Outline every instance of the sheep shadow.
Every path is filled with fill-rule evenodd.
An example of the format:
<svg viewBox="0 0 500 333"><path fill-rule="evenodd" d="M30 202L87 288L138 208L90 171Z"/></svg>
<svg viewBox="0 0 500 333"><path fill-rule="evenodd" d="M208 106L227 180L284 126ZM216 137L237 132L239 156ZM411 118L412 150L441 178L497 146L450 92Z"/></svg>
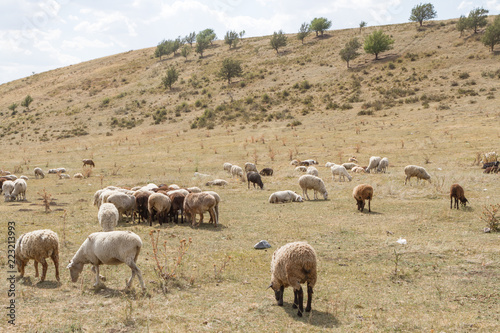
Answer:
<svg viewBox="0 0 500 333"><path fill-rule="evenodd" d="M297 316L297 309L292 308L292 303L284 302L283 307L288 316L295 320L300 321L306 322L311 325L324 328L331 328L338 327L340 324L339 320L332 314L328 312L316 310L314 308L314 302L312 303L313 305L311 312L304 312L302 317Z"/></svg>
<svg viewBox="0 0 500 333"><path fill-rule="evenodd" d="M147 291L144 292L134 287L130 289L119 289L109 288L102 284L101 285L93 287L89 290L93 292L96 295L103 296L106 298L118 298L127 297L135 299L142 296L147 295Z"/></svg>
<svg viewBox="0 0 500 333"><path fill-rule="evenodd" d="M17 276L16 281L20 282L21 285L25 286L36 287L40 289L56 289L61 286L61 282L53 281L39 281L35 283L30 276L21 277Z"/></svg>
<svg viewBox="0 0 500 333"><path fill-rule="evenodd" d="M358 211L360 214L371 215L382 215L384 214L379 212L373 211L370 212L366 209L364 209L364 210L360 212Z"/></svg>

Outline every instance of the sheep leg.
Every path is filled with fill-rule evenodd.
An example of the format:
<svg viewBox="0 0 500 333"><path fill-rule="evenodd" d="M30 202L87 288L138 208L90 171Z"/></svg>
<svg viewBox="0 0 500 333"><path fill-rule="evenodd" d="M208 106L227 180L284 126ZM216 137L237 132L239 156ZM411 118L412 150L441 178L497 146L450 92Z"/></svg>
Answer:
<svg viewBox="0 0 500 333"><path fill-rule="evenodd" d="M313 287L312 287L308 285L307 290L308 295L306 308L305 309L306 312L310 312L312 308L311 305L312 301Z"/></svg>
<svg viewBox="0 0 500 333"><path fill-rule="evenodd" d="M203 223L203 219L204 215L203 213L200 213L200 219L198 223L198 226L202 224Z"/></svg>
<svg viewBox="0 0 500 333"><path fill-rule="evenodd" d="M452 206L453 201L453 197L450 197L450 209L454 208Z"/></svg>
<svg viewBox="0 0 500 333"><path fill-rule="evenodd" d="M43 282L45 280L48 267L48 265L45 259L46 258L42 258L40 261L42 265L42 271L41 282Z"/></svg>
<svg viewBox="0 0 500 333"><path fill-rule="evenodd" d="M218 223L216 214L215 213L214 207L212 207L209 209L210 219L214 221L214 227L217 227L217 223Z"/></svg>
<svg viewBox="0 0 500 333"><path fill-rule="evenodd" d="M97 265L93 265L91 269L92 272L96 273L96 284L94 286L98 285L100 280L106 281L106 278L103 276L99 274L99 266Z"/></svg>
<svg viewBox="0 0 500 333"><path fill-rule="evenodd" d="M35 272L35 277L39 277L38 262L37 260L34 260ZM23 274L21 275L24 275L24 271L23 269ZM28 263L27 261L26 264Z"/></svg>
<svg viewBox="0 0 500 333"><path fill-rule="evenodd" d="M142 278L142 274L140 270L137 266L134 261L132 261L127 265L131 268L132 272L132 275L127 283L127 289L131 287L131 284L133 279L136 274L138 278L142 289L143 290L145 290L146 289Z"/></svg>
<svg viewBox="0 0 500 333"><path fill-rule="evenodd" d="M300 317L302 317L302 313L304 312L303 303L303 290L301 286L300 288L297 292L298 296L298 310L297 315Z"/></svg>
<svg viewBox="0 0 500 333"><path fill-rule="evenodd" d="M24 277L26 262L22 260L20 260L20 265L18 266L18 270L20 273L20 277L22 278ZM37 266L35 267L37 272L38 272ZM36 261L35 262L36 264Z"/></svg>
<svg viewBox="0 0 500 333"><path fill-rule="evenodd" d="M298 290L294 289L293 288L294 294L294 301L292 307L293 308L295 309L298 308Z"/></svg>
<svg viewBox="0 0 500 333"><path fill-rule="evenodd" d="M60 282L59 271L59 257L57 253L53 253L51 257L52 260L54 264L55 268L55 273L56 279L59 283Z"/></svg>
<svg viewBox="0 0 500 333"><path fill-rule="evenodd" d="M363 212L365 204L365 202L366 201L362 200L360 202L360 211Z"/></svg>
<svg viewBox="0 0 500 333"><path fill-rule="evenodd" d="M368 202L369 212L371 212L371 199L368 199Z"/></svg>

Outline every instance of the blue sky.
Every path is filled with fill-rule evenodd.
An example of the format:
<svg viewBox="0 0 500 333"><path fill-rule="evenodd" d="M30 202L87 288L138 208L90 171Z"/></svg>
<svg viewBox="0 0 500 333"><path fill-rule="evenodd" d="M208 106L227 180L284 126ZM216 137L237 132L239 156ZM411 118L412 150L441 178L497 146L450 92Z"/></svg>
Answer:
<svg viewBox="0 0 500 333"><path fill-rule="evenodd" d="M0 84L41 72L126 51L155 46L163 39L171 39L208 28L214 29L219 39L229 30L246 31L245 37L269 35L281 29L287 33L296 33L302 22L308 22L315 17L325 17L332 21L332 30L358 27L361 21L366 21L371 26L408 22L411 10L415 5L427 1L399 0L332 0L328 1L268 0L195 0L173 1L151 0L99 0L78 1L74 0L2 0L0 7ZM471 9L478 7L488 8L490 16L500 14L500 0L471 1L463 0L431 1L437 12L437 19L447 19L467 15Z"/></svg>

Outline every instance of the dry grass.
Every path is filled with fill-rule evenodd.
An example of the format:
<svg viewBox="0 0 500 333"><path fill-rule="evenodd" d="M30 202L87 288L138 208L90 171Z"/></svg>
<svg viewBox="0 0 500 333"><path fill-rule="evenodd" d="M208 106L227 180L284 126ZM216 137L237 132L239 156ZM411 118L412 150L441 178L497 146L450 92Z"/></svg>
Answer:
<svg viewBox="0 0 500 333"><path fill-rule="evenodd" d="M288 127L289 120L263 121L239 118L208 130L190 129L190 122L205 111L194 109L159 125L151 125L151 118L130 129L109 127L109 118L132 100L140 101L129 114L153 111L159 105L177 105L190 100L194 90L212 92L210 108L230 99L212 75L218 60L228 52L223 46L210 49L207 57L182 68L185 84L167 93L157 87L163 68L172 62L185 63L178 58L159 63L150 58L152 49L134 51L42 74L0 86L0 105L10 105L16 96L33 95L33 114L23 114L25 135L7 134L2 142L4 171L29 162L25 169L66 167L69 174L81 170L81 160L91 151L97 166L90 178L60 180L54 175L28 181L27 202L1 203L0 211L5 221L16 221L16 234L48 227L64 237L65 246L60 248L61 286L55 283L53 267L49 267L45 283L35 280L33 264L27 267L25 279L17 282L17 328L21 332L95 331L114 332L158 331L187 332L213 331L232 332L290 331L325 332L412 331L491 332L500 330L498 279L500 272L498 233L483 233L482 206L500 203L499 174L484 174L474 163L478 152L498 151L498 114L496 103L479 90L488 89L499 81L479 75L483 69L498 66L498 55L491 55L470 40L454 47L459 35L448 25L430 27L417 32L413 24L383 27L396 37L395 49L386 56L396 67L388 70L385 59L374 64L369 56L356 61L349 74L337 59L336 47L344 44L354 30L332 32L333 37L323 40L312 39L304 48L294 41L286 55L277 58L267 46L267 38L250 38L232 53L247 60L255 78L246 80L246 87L230 90L235 100L267 93L271 101L266 113L278 112L287 106L302 125ZM65 266L88 235L99 230L96 208L92 206L94 191L109 185L129 187L150 182L204 187L205 181L192 177L195 171L230 181L228 186L215 189L221 196L219 227L205 224L196 229L183 225L148 226L122 222L116 229L136 232L144 242L138 262L148 290L144 295L134 280L134 290L124 292L125 280L131 272L125 265L102 267L106 288L93 289L91 267L85 267L78 283L71 283ZM319 273L310 315L298 319L292 306L293 292L286 288L283 307L277 307L273 292L266 289L270 279L269 264L274 249L295 240L307 240L317 251ZM363 102L351 102L353 109L327 109L320 102L326 91L340 105L345 103L342 91L351 89L351 71L357 71L362 78L360 99L370 99L378 87L389 87L412 76L430 107L404 102L394 107L375 111L373 116L357 116ZM330 200L270 206L266 201L273 191L290 189L300 192L294 167L289 165L291 158L319 160L318 169L327 186ZM373 154L390 158L388 174L353 174L353 182L332 182L330 171L322 167L326 161L339 163L354 155L363 166ZM232 178L221 168L224 161L242 165L248 161L258 162L257 168L272 167L275 175L263 178L265 190L248 190L246 184ZM170 272L179 258L179 240L192 239L165 291L158 277L150 231L160 229L158 240ZM479 57L468 61L467 73L476 81L477 102L471 107L469 96L450 97L456 89L440 76L456 79L470 53ZM353 186L367 182L375 188L371 214L358 212L351 196ZM434 181L403 186L405 164L424 164ZM466 209L450 210L448 189L452 183L461 183L471 204ZM55 139L56 129L73 128L74 117L86 124L89 135ZM291 86L306 79L313 86L306 90L317 107L302 117L302 93ZM45 190L51 194L51 212L46 215L35 193ZM451 108L436 110L435 93L446 94ZM0 270L7 272L6 241L1 240ZM253 250L253 245L262 239L268 240L274 248L262 251ZM193 89L188 81L195 72L202 87ZM282 100L276 93L286 88L294 92ZM38 111L40 119L32 124L27 118ZM109 106L99 107L105 96L111 97ZM415 62L403 56L408 52L417 54ZM3 123L16 121L4 112ZM408 241L404 247L396 242L400 236ZM46 130L48 141L38 140ZM69 84L67 76L80 81ZM125 97L112 97L127 90ZM66 105L74 113L66 115ZM2 320L0 330L8 327ZM0 293L7 294L3 284Z"/></svg>

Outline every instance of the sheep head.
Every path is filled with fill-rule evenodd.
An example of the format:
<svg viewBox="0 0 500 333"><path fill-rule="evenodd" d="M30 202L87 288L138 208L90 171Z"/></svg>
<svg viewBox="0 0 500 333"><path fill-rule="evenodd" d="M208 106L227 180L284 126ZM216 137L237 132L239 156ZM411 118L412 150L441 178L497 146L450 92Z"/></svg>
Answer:
<svg viewBox="0 0 500 333"><path fill-rule="evenodd" d="M68 265L67 267L70 271L71 278L72 282L77 282L78 279L81 272L82 272L83 268L84 265L81 263L74 263L72 260Z"/></svg>

